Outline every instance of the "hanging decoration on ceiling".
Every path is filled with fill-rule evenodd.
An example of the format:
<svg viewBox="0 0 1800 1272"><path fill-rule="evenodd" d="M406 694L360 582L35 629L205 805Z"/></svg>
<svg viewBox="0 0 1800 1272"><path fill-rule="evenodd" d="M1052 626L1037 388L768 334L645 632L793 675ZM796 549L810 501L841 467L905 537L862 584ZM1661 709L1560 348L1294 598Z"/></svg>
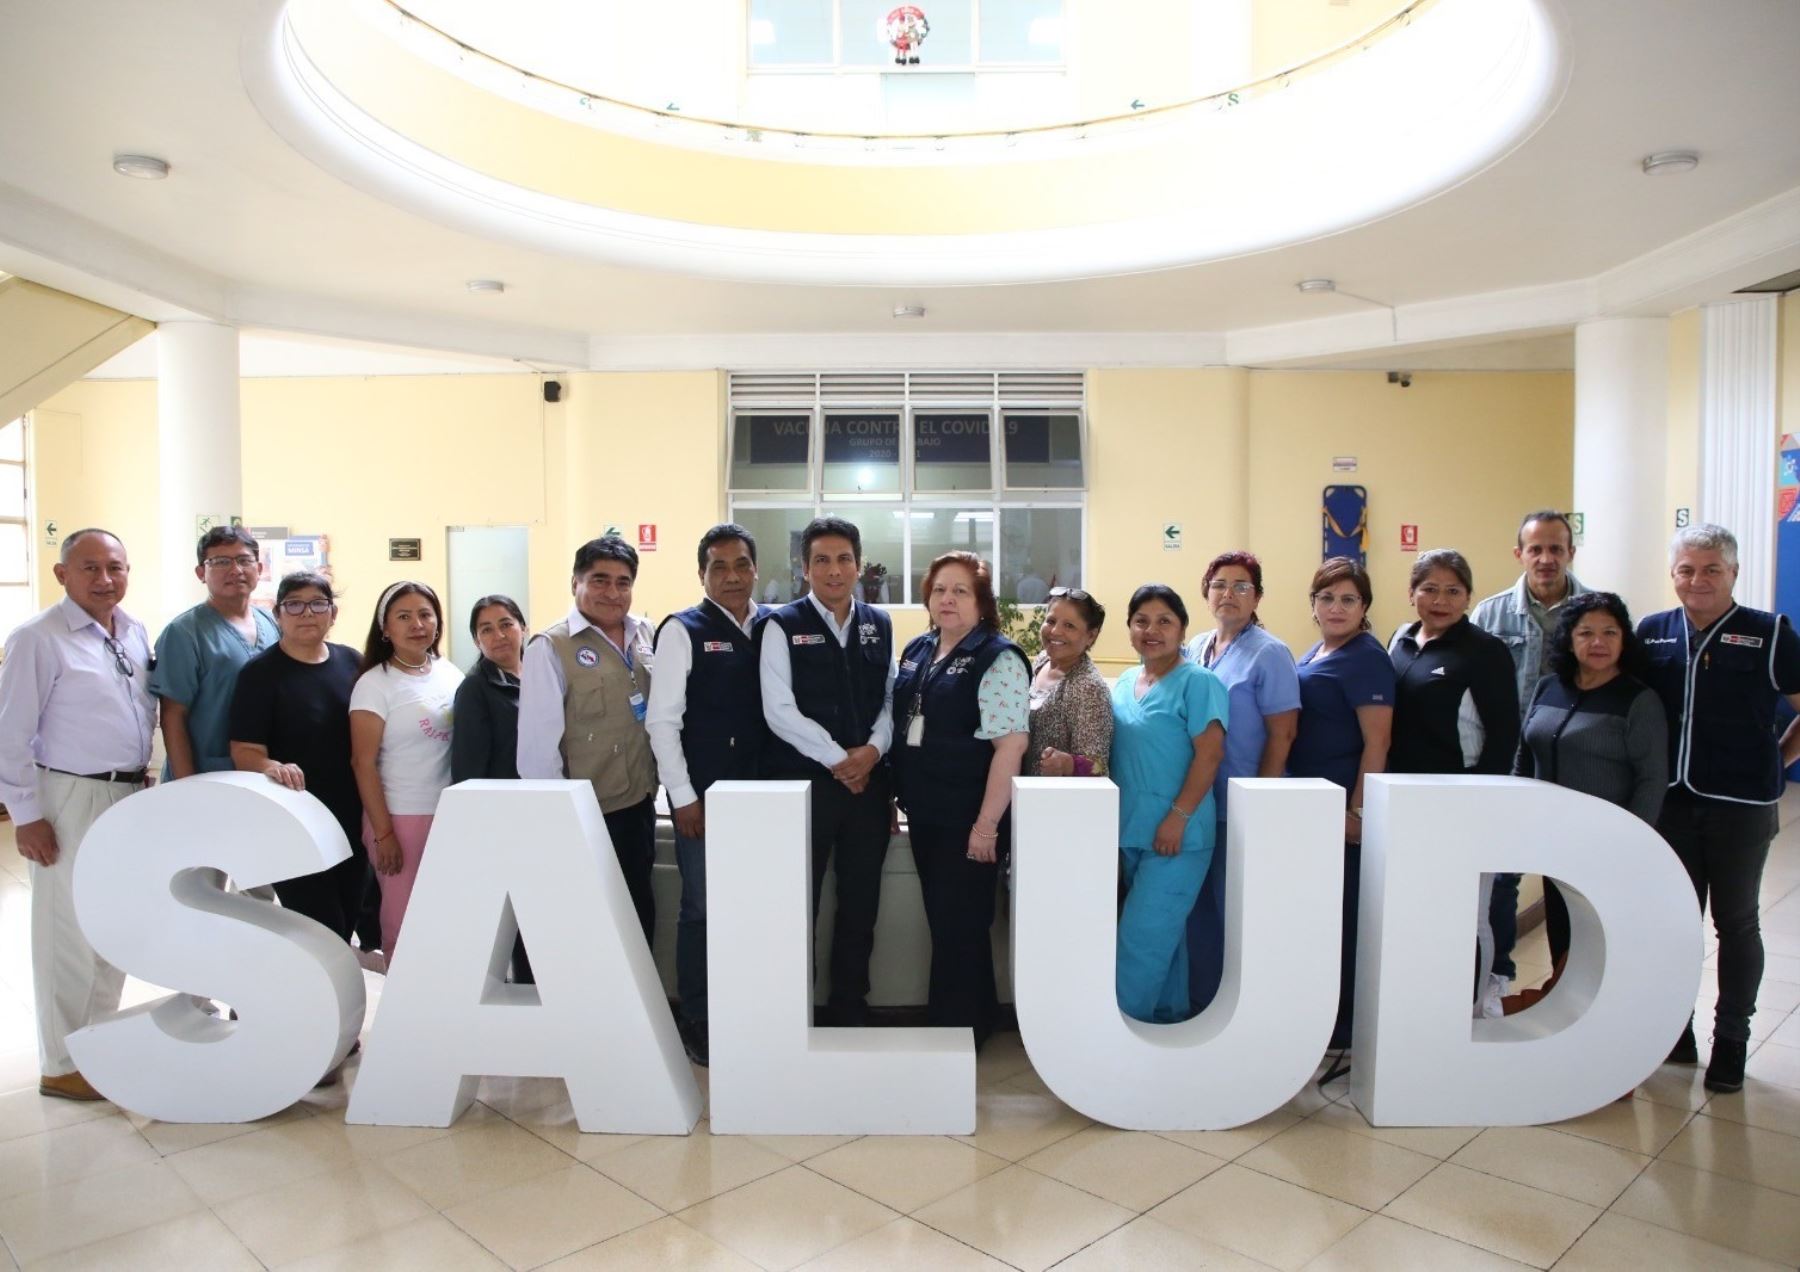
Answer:
<svg viewBox="0 0 1800 1272"><path fill-rule="evenodd" d="M1323 534L1322 559L1346 557L1366 567L1369 544L1368 499L1366 488L1360 485L1334 485L1323 488Z"/></svg>
<svg viewBox="0 0 1800 1272"><path fill-rule="evenodd" d="M900 5L891 10L883 20L883 36L895 51L895 64L900 65L919 65L919 47L929 34L930 25L922 9L914 5Z"/></svg>

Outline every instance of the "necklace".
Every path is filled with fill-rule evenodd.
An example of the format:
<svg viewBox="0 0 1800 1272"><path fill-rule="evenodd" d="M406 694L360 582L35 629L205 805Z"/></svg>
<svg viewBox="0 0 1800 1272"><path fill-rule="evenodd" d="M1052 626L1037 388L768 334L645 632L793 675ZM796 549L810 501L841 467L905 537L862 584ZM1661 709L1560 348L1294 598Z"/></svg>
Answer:
<svg viewBox="0 0 1800 1272"><path fill-rule="evenodd" d="M416 664L410 663L401 658L396 651L392 656L392 661L403 669L413 672L425 671L429 665L429 657L426 661Z"/></svg>

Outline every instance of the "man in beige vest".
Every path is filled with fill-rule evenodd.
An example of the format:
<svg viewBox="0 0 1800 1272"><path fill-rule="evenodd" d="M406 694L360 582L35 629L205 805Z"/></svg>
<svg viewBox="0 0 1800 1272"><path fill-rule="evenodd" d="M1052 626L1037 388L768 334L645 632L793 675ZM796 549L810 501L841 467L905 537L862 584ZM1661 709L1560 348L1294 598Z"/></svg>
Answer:
<svg viewBox="0 0 1800 1272"><path fill-rule="evenodd" d="M639 562L636 550L616 536L590 540L576 552L572 579L573 607L567 617L540 632L528 645L522 665L517 762L521 778L588 780L592 785L647 941L653 938L654 914L652 887L657 771L645 724L653 658L653 629L649 623L628 613Z"/></svg>

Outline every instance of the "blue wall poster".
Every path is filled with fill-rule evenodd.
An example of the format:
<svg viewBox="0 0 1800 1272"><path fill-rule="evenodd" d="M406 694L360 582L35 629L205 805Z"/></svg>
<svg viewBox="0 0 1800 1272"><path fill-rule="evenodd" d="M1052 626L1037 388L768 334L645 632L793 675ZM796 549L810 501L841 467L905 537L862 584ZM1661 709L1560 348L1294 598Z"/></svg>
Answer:
<svg viewBox="0 0 1800 1272"><path fill-rule="evenodd" d="M1324 487L1322 505L1323 539L1322 560L1340 556L1348 558L1366 567L1369 544L1369 526L1366 488L1360 485L1333 485Z"/></svg>
<svg viewBox="0 0 1800 1272"><path fill-rule="evenodd" d="M1800 437L1790 434L1782 437L1777 495L1776 588L1776 610L1800 622Z"/></svg>

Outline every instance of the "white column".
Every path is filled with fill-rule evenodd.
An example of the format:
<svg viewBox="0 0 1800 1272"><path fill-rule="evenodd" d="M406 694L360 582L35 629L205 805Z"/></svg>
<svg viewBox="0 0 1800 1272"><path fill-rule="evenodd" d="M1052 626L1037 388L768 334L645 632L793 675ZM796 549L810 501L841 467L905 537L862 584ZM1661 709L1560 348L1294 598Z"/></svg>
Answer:
<svg viewBox="0 0 1800 1272"><path fill-rule="evenodd" d="M1740 573L1735 598L1760 610L1774 608L1775 493L1778 438L1776 405L1778 296L1760 294L1707 305L1702 311L1700 519L1725 526L1738 538Z"/></svg>
<svg viewBox="0 0 1800 1272"><path fill-rule="evenodd" d="M145 619L167 618L195 603L202 594L193 574L198 517L228 518L242 513L242 484L238 329L208 322L172 322L161 324L157 331L160 516L160 615L144 614Z"/></svg>
<svg viewBox="0 0 1800 1272"><path fill-rule="evenodd" d="M1574 510L1585 515L1585 534L1573 570L1587 586L1621 593L1635 616L1662 607L1666 576L1666 544L1672 528L1664 525L1663 500L1668 404L1668 321L1662 318L1624 318L1582 323L1575 331Z"/></svg>

